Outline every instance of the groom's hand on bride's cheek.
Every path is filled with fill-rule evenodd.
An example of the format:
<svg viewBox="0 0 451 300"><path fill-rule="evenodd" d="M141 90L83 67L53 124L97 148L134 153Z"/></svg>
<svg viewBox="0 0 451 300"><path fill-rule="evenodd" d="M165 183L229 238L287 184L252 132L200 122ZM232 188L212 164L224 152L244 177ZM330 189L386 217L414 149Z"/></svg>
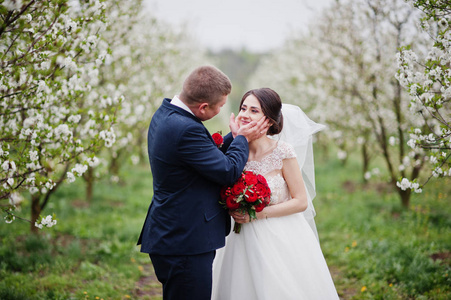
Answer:
<svg viewBox="0 0 451 300"><path fill-rule="evenodd" d="M266 134L267 131L270 126L269 123L269 119L265 117L262 117L257 123L257 132L261 135L258 137L260 137Z"/></svg>
<svg viewBox="0 0 451 300"><path fill-rule="evenodd" d="M259 138L266 134L268 128L269 122L269 121L266 117L262 117L259 121L255 122L255 120L239 129L246 127L247 127L246 134L242 134L245 135L249 142Z"/></svg>
<svg viewBox="0 0 451 300"><path fill-rule="evenodd" d="M238 132L240 127L239 124L238 119L238 115L236 118L234 114L234 113L232 113L229 120L229 127L232 133L234 139L239 134Z"/></svg>
<svg viewBox="0 0 451 300"><path fill-rule="evenodd" d="M261 135L260 131L261 132L260 128L262 123L263 123L265 118L263 118L258 121L259 122L253 121L245 125L240 127L238 131L238 135L242 135L245 136L248 141L249 142L254 140L260 137Z"/></svg>

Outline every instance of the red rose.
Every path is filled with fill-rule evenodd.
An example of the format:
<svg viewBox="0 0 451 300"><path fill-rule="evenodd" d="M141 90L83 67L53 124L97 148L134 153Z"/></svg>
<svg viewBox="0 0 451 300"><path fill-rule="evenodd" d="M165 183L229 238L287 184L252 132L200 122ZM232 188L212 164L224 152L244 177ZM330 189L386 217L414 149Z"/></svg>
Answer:
<svg viewBox="0 0 451 300"><path fill-rule="evenodd" d="M267 182L265 177L259 174L255 177L257 177L258 182L263 183L261 184L267 185Z"/></svg>
<svg viewBox="0 0 451 300"><path fill-rule="evenodd" d="M267 204L264 202L262 202L254 206L256 212L261 212Z"/></svg>
<svg viewBox="0 0 451 300"><path fill-rule="evenodd" d="M245 172L247 173L243 176L246 178L244 178L245 180L248 185L253 185L257 183L258 182L257 177L254 173L250 172Z"/></svg>
<svg viewBox="0 0 451 300"><path fill-rule="evenodd" d="M231 193L236 196L237 196L242 193L245 188L245 184L243 182L239 181L237 181L233 187L232 186Z"/></svg>
<svg viewBox="0 0 451 300"><path fill-rule="evenodd" d="M266 189L264 194L261 196L266 197L270 197L271 193L271 191L269 187L267 186L265 186L265 190Z"/></svg>
<svg viewBox="0 0 451 300"><path fill-rule="evenodd" d="M260 196L265 197L266 192L267 188L262 184L261 183L257 183L254 187L254 189Z"/></svg>
<svg viewBox="0 0 451 300"><path fill-rule="evenodd" d="M223 143L223 137L218 133L214 133L212 136L213 139L217 147L220 147Z"/></svg>
<svg viewBox="0 0 451 300"><path fill-rule="evenodd" d="M245 200L248 202L253 203L258 200L258 195L255 191L251 190L247 190L245 194L246 195Z"/></svg>
<svg viewBox="0 0 451 300"><path fill-rule="evenodd" d="M235 201L235 197L231 196L228 196L226 199L226 205L228 209L235 210L239 208L240 206L240 204Z"/></svg>
<svg viewBox="0 0 451 300"><path fill-rule="evenodd" d="M256 185L256 187L262 197L269 197L271 192L266 180L263 176L259 175L257 175L258 182Z"/></svg>

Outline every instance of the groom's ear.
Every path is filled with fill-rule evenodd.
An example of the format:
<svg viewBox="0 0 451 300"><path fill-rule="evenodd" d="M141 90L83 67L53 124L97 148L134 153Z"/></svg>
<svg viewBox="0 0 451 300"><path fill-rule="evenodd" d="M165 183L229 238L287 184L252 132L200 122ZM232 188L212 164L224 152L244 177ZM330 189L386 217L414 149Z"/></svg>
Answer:
<svg viewBox="0 0 451 300"><path fill-rule="evenodd" d="M203 115L205 115L207 108L208 110L209 104L204 102L205 103L200 103L198 107L199 112Z"/></svg>

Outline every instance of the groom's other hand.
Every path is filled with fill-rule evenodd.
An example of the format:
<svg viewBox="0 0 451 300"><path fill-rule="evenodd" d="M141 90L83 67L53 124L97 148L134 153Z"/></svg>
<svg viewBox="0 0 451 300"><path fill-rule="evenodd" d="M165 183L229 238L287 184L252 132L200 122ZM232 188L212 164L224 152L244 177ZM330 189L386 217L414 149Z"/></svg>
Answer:
<svg viewBox="0 0 451 300"><path fill-rule="evenodd" d="M242 135L250 142L261 137L266 134L269 125L269 121L266 117L262 117L259 121L255 122L255 121L250 122L250 123L240 127L239 128L237 132L237 135Z"/></svg>
<svg viewBox="0 0 451 300"><path fill-rule="evenodd" d="M233 138L235 138L238 134L239 126L237 122L237 120L234 113L231 113L230 119L229 122L229 127L231 131Z"/></svg>

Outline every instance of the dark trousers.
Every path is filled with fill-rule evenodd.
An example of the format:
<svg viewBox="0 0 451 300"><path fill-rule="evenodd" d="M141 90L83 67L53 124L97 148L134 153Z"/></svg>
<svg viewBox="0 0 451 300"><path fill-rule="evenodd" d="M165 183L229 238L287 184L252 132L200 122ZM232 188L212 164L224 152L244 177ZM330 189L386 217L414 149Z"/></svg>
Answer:
<svg viewBox="0 0 451 300"><path fill-rule="evenodd" d="M196 255L161 255L151 254L149 255L153 265L157 278L163 285L163 300L190 300L194 299L199 300L210 300L212 287L212 265L216 252L214 251Z"/></svg>

